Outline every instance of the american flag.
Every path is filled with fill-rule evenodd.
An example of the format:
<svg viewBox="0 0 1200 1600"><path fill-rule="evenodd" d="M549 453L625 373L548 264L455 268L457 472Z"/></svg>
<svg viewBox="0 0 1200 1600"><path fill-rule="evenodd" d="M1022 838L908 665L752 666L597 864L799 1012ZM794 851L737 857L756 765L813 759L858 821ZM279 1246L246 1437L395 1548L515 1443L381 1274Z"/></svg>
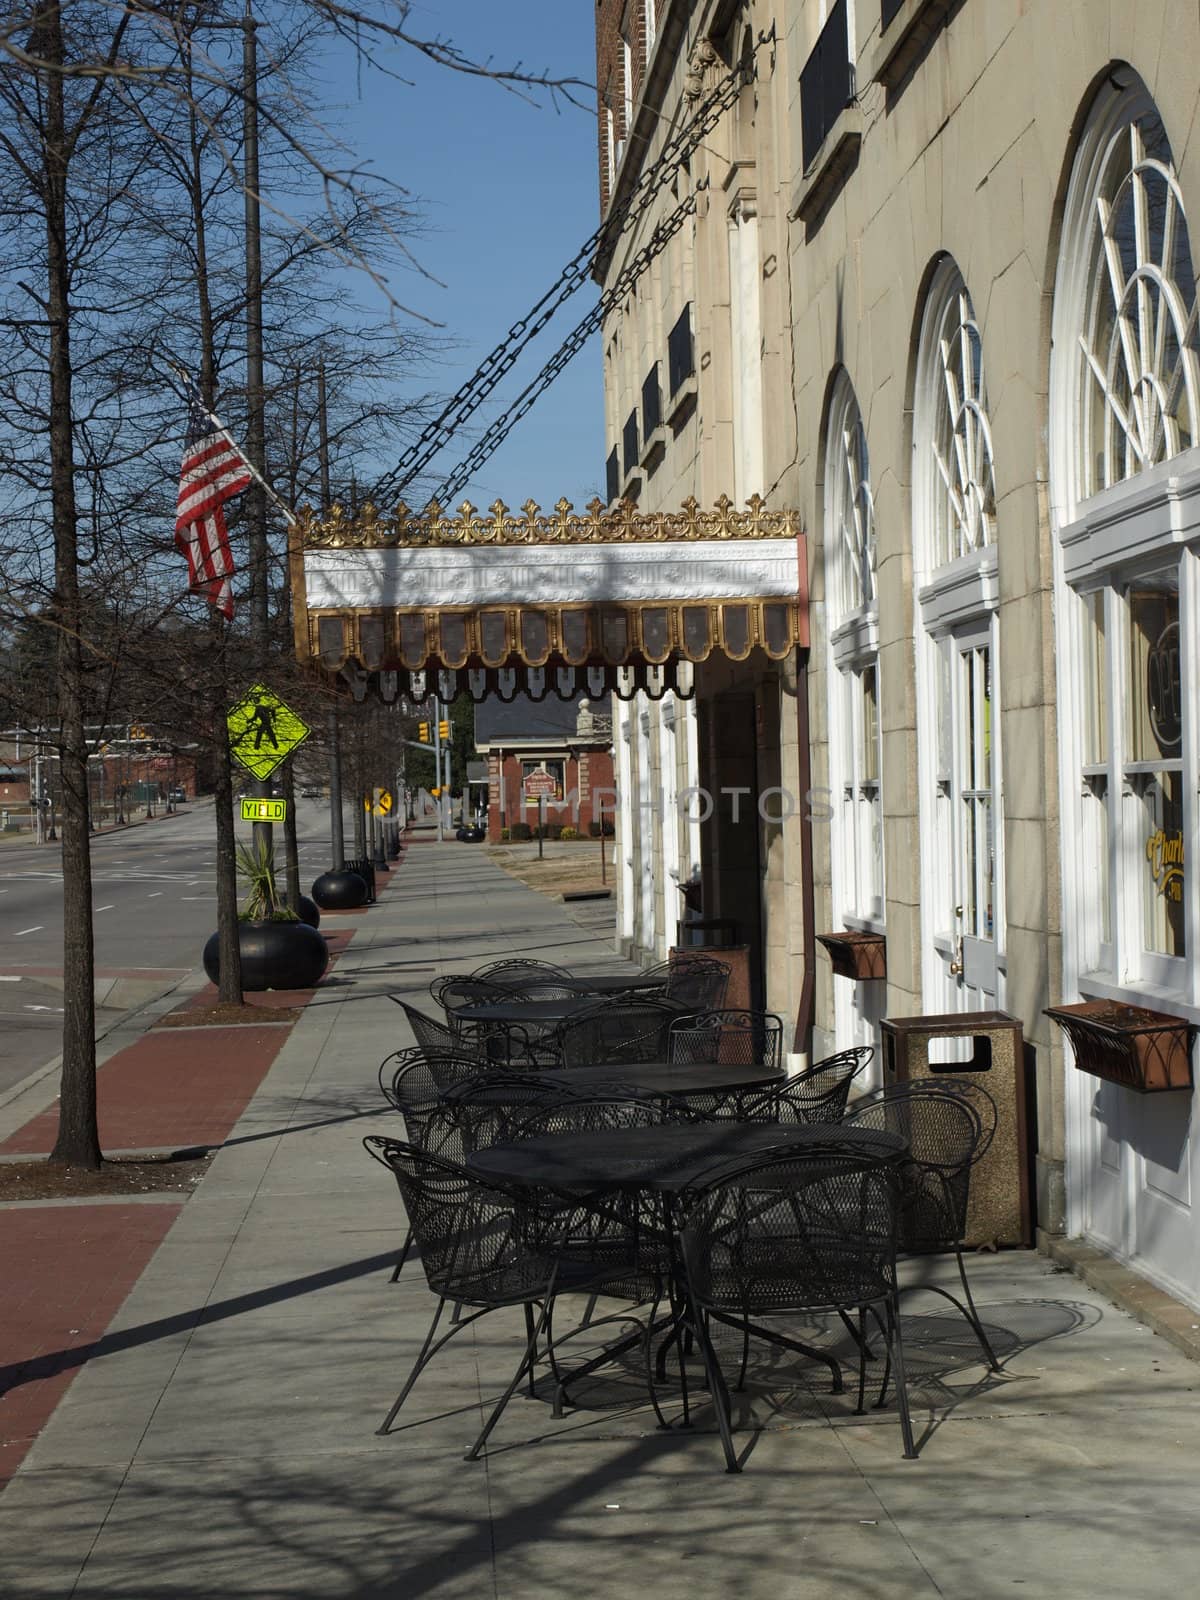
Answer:
<svg viewBox="0 0 1200 1600"><path fill-rule="evenodd" d="M175 528L176 545L188 561L189 587L206 595L210 604L231 620L233 615L232 580L234 568L223 508L226 500L246 489L253 480L248 465L235 444L204 407L194 385L189 385L189 426L183 454Z"/></svg>

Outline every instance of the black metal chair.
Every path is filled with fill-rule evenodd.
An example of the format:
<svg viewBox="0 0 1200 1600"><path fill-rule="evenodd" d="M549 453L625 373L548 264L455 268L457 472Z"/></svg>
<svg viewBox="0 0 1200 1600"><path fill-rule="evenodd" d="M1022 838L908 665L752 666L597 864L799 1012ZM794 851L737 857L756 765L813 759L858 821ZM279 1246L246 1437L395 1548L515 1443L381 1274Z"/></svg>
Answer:
<svg viewBox="0 0 1200 1600"><path fill-rule="evenodd" d="M680 1016L680 1008L663 999L620 999L597 1002L596 1006L574 1013L559 1024L554 1035L553 1048L559 1062L563 1068L666 1060L670 1024Z"/></svg>
<svg viewBox="0 0 1200 1600"><path fill-rule="evenodd" d="M527 995L543 998L562 998L590 993L586 983L573 977L565 968L530 958L505 958L478 969L470 975L472 979L489 983L502 988L512 997Z"/></svg>
<svg viewBox="0 0 1200 1600"><path fill-rule="evenodd" d="M454 1119L462 1134L464 1149L468 1151L483 1149L517 1138L526 1119L548 1104L557 1104L571 1096L566 1074L523 1074L499 1069L481 1076L477 1075L457 1085L446 1094L443 1102L447 1115Z"/></svg>
<svg viewBox="0 0 1200 1600"><path fill-rule="evenodd" d="M553 1243L554 1200L542 1190L534 1201L517 1191L482 1181L463 1166L423 1152L410 1143L370 1135L363 1141L368 1153L391 1171L402 1197L429 1287L438 1298L430 1328L404 1385L377 1432L386 1435L421 1373L454 1335L495 1309L521 1306L525 1311L526 1337L519 1365L466 1457L475 1460L523 1378L532 1375L555 1295L564 1292L589 1292L600 1277L592 1263L572 1257ZM436 1334L446 1306L470 1309L439 1338ZM548 1343L547 1352L553 1366L553 1346Z"/></svg>
<svg viewBox="0 0 1200 1600"><path fill-rule="evenodd" d="M730 965L710 956L694 955L687 952L676 952L667 963L667 974L663 993L665 999L675 1002L690 1011L705 1011L723 1007L731 974Z"/></svg>
<svg viewBox="0 0 1200 1600"><path fill-rule="evenodd" d="M669 1028L668 1060L674 1062L764 1067L781 1071L783 1058L783 1021L773 1013L744 1010L722 1009L692 1014L676 1019Z"/></svg>
<svg viewBox="0 0 1200 1600"><path fill-rule="evenodd" d="M936 1284L921 1284L953 1303L971 1326L990 1369L1001 1370L977 1312L965 1270L962 1246L966 1233L971 1171L986 1149L995 1126L996 1109L990 1095L978 1082L939 1076L934 1079L917 1079L886 1086L856 1101L843 1120L843 1125L886 1129L904 1137L909 1153L901 1172L904 1178L898 1241L904 1254L921 1255L953 1250L965 1301ZM983 1106L989 1117L987 1132L975 1105Z"/></svg>
<svg viewBox="0 0 1200 1600"><path fill-rule="evenodd" d="M692 1326L703 1358L729 1473L742 1470L733 1442L729 1390L712 1345L707 1318L809 1356L820 1353L753 1319L760 1317L835 1312L845 1321L857 1312L859 1355L858 1411L862 1413L865 1393L866 1315L871 1313L886 1341L890 1358L877 1404L882 1404L893 1364L905 1458L916 1457L907 1398L895 1268L900 1185L893 1165L837 1146L834 1128L829 1146L797 1156L775 1156L720 1175L694 1201L683 1222L681 1241ZM840 1371L834 1362L835 1390L841 1387Z"/></svg>
<svg viewBox="0 0 1200 1600"><path fill-rule="evenodd" d="M413 1047L386 1057L379 1070L380 1087L389 1104L404 1118L406 1142L429 1153L460 1162L464 1161L466 1152L461 1131L454 1119L447 1114L442 1097L444 1078L434 1072L420 1047ZM413 1232L410 1222L391 1276L391 1283L398 1280L412 1248Z"/></svg>
<svg viewBox="0 0 1200 1600"><path fill-rule="evenodd" d="M838 1123L845 1113L850 1086L856 1077L866 1068L874 1053L872 1046L848 1048L816 1063L768 1090L745 1098L742 1115L749 1121L774 1121L786 1124Z"/></svg>
<svg viewBox="0 0 1200 1600"><path fill-rule="evenodd" d="M463 1042L449 1026L427 1015L396 995L389 996L404 1012L410 1028L419 1046L426 1050L436 1050L462 1053ZM468 1053L473 1053L473 1046L467 1045Z"/></svg>

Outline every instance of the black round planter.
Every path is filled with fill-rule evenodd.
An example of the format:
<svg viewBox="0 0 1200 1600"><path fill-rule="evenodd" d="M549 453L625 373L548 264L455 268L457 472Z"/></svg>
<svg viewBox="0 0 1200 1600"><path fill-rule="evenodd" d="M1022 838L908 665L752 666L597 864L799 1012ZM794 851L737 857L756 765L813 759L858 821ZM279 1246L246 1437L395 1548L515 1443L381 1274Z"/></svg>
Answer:
<svg viewBox="0 0 1200 1600"><path fill-rule="evenodd" d="M464 826L457 829L456 837L459 842L467 842L474 843L483 842L486 836L482 828L475 826Z"/></svg>
<svg viewBox="0 0 1200 1600"><path fill-rule="evenodd" d="M324 937L305 922L241 922L239 928L243 991L308 989L314 987L323 975L328 963L328 949ZM202 963L212 983L219 983L219 935L214 933L204 947Z"/></svg>
<svg viewBox="0 0 1200 1600"><path fill-rule="evenodd" d="M309 897L302 895L299 897L298 912L301 921L313 928L319 928L321 917L319 908Z"/></svg>
<svg viewBox="0 0 1200 1600"><path fill-rule="evenodd" d="M346 910L358 908L366 904L368 899L368 888L364 879L355 872L343 869L329 871L318 877L312 885L312 899L323 910Z"/></svg>

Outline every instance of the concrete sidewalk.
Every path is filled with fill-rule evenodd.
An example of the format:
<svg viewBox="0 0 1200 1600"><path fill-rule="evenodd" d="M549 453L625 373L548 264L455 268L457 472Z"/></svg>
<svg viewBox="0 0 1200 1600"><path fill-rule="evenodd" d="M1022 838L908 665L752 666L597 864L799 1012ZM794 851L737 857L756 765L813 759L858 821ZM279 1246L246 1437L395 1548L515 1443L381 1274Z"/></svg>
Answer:
<svg viewBox="0 0 1200 1600"><path fill-rule="evenodd" d="M728 1478L702 1395L693 1430L657 1431L636 1365L602 1373L558 1424L543 1397L514 1399L480 1464L461 1457L519 1356L521 1315L496 1314L458 1336L421 1381L392 1436L373 1432L403 1379L433 1308L417 1262L387 1281L402 1230L395 1185L360 1149L363 1133L397 1131L374 1083L379 1059L408 1040L388 991L423 996L433 976L517 951L596 971L618 968L610 949L565 914L461 845L411 849L394 888L361 924L331 983L316 994L223 1150L0 1501L0 1593L24 1597L272 1597L505 1597L623 1596L830 1600L834 1596L989 1596L1170 1597L1193 1592L1200 1553L1194 1482L1200 1472L1200 1369L1067 1274L1025 1252L973 1259L972 1279L1005 1372L990 1380L958 1315L929 1295L906 1296L905 1321L921 1460L903 1462L894 1405L860 1418L805 1365L757 1346L743 1409L746 1472Z"/></svg>

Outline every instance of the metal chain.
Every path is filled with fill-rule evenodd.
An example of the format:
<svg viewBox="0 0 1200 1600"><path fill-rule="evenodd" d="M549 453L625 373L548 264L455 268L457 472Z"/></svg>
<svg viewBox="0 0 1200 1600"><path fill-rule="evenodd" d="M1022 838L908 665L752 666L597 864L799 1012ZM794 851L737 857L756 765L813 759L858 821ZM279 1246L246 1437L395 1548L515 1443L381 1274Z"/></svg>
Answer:
<svg viewBox="0 0 1200 1600"><path fill-rule="evenodd" d="M738 63L700 103L693 117L670 136L657 158L644 170L627 195L617 203L526 316L517 322L424 430L395 467L373 487L369 499L381 506L400 493L417 477L509 372L525 348L541 332L564 303L588 281L597 252L609 252L653 204L668 176L682 167L756 74L756 52ZM773 41L773 32L758 39L755 50Z"/></svg>
<svg viewBox="0 0 1200 1600"><path fill-rule="evenodd" d="M610 288L571 333L534 379L480 438L466 457L446 479L432 497L439 505L446 506L460 493L544 392L602 324L606 316L620 305L665 245L681 228L686 218L696 212L696 195L708 186L706 180L666 218L659 223L649 241L628 263Z"/></svg>

